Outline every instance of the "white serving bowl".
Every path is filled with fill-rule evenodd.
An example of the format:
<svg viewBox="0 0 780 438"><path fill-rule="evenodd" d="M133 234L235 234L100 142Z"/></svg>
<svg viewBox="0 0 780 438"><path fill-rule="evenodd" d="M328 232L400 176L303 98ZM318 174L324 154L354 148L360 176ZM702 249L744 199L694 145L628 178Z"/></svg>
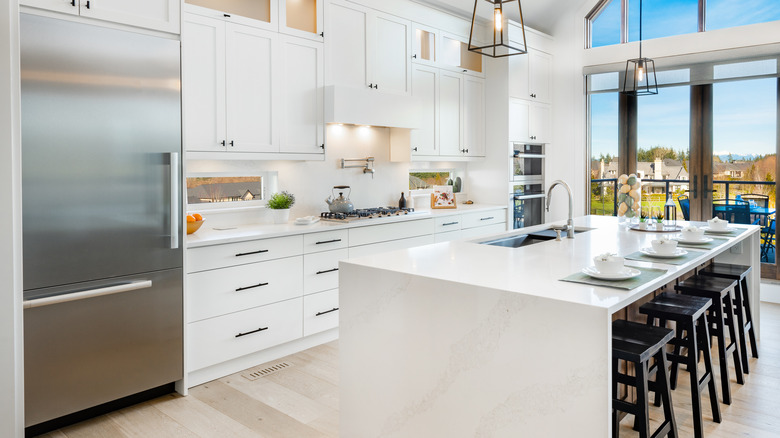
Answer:
<svg viewBox="0 0 780 438"><path fill-rule="evenodd" d="M714 218L707 221L707 222L710 229L716 231L724 231L728 228L729 222L716 217Z"/></svg>
<svg viewBox="0 0 780 438"><path fill-rule="evenodd" d="M677 241L665 239L655 240L651 241L652 248L657 254L662 255L671 255L675 253L677 249Z"/></svg>
<svg viewBox="0 0 780 438"><path fill-rule="evenodd" d="M704 230L697 227L691 226L682 229L682 237L686 240L694 241L698 240L702 240L704 236Z"/></svg>
<svg viewBox="0 0 780 438"><path fill-rule="evenodd" d="M593 257L594 265L599 272L605 274L617 274L623 271L624 265L624 257L612 256L606 257L600 256Z"/></svg>

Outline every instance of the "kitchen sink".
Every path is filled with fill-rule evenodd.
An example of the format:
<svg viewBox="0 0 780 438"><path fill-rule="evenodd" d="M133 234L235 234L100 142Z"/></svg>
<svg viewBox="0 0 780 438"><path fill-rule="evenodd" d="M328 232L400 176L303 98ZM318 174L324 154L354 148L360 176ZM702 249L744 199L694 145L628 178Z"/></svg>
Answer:
<svg viewBox="0 0 780 438"><path fill-rule="evenodd" d="M553 227L526 234L510 236L488 241L478 242L481 244L514 248L523 247L555 239L556 237L556 230L564 230L562 233L562 238L566 238L564 227ZM590 231L592 228L575 227L575 235L584 232Z"/></svg>

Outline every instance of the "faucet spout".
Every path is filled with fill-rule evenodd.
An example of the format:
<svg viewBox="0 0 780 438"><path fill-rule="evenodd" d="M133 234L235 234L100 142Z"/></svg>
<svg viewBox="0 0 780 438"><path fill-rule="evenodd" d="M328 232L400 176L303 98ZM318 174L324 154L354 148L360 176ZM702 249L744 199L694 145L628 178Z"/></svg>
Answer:
<svg viewBox="0 0 780 438"><path fill-rule="evenodd" d="M573 211L573 196L572 191L569 185L565 181L559 180L555 180L551 185L548 190L546 200L546 211L550 212L549 211L551 202L551 194L553 189L558 185L562 185L566 190L568 194L568 209L567 232L567 238L574 238Z"/></svg>

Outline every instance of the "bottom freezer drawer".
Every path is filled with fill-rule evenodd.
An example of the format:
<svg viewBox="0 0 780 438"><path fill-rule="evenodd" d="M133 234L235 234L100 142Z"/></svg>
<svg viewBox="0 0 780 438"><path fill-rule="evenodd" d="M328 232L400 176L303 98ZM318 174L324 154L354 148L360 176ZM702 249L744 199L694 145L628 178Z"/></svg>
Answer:
<svg viewBox="0 0 780 438"><path fill-rule="evenodd" d="M302 337L302 297L269 305L263 306L192 323L188 325L188 371L194 371Z"/></svg>
<svg viewBox="0 0 780 438"><path fill-rule="evenodd" d="M28 308L24 310L25 388L25 426L31 426L179 380L183 377L183 333L182 269L171 270L114 279L100 283L94 282L78 286L80 299ZM142 288L108 295L87 297L94 289L146 281Z"/></svg>

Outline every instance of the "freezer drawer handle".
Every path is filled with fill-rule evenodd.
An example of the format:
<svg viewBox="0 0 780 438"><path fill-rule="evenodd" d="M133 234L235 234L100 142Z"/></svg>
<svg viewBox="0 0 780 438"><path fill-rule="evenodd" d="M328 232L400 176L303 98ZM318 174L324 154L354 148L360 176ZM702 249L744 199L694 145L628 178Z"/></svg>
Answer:
<svg viewBox="0 0 780 438"><path fill-rule="evenodd" d="M339 270L339 268L335 268L331 269L322 271L318 271L317 270L316 275L318 275L326 273L334 272Z"/></svg>
<svg viewBox="0 0 780 438"><path fill-rule="evenodd" d="M25 309L45 306L75 301L102 296L148 288L152 287L152 280L145 280L143 281L138 281L76 292L62 294L57 296L47 297L24 301L23 306Z"/></svg>
<svg viewBox="0 0 780 438"><path fill-rule="evenodd" d="M266 282L265 283L261 283L251 286L245 287L241 287L234 290L237 292L255 288L259 287L266 286L270 283Z"/></svg>
<svg viewBox="0 0 780 438"><path fill-rule="evenodd" d="M262 327L264 328L259 328L255 330L243 333L240 333L234 336L237 338L256 333L267 330L270 327Z"/></svg>
<svg viewBox="0 0 780 438"><path fill-rule="evenodd" d="M315 243L316 245L332 243L340 242L343 239L336 239L332 240L324 241L319 241Z"/></svg>
<svg viewBox="0 0 780 438"><path fill-rule="evenodd" d="M332 309L327 311L321 312L316 313L315 316L319 316L333 312L337 311L340 309L338 308L334 308Z"/></svg>
<svg viewBox="0 0 780 438"><path fill-rule="evenodd" d="M260 250L258 251L251 252L245 253L240 253L236 254L236 257L238 257L250 255L265 253L269 251L270 250Z"/></svg>

